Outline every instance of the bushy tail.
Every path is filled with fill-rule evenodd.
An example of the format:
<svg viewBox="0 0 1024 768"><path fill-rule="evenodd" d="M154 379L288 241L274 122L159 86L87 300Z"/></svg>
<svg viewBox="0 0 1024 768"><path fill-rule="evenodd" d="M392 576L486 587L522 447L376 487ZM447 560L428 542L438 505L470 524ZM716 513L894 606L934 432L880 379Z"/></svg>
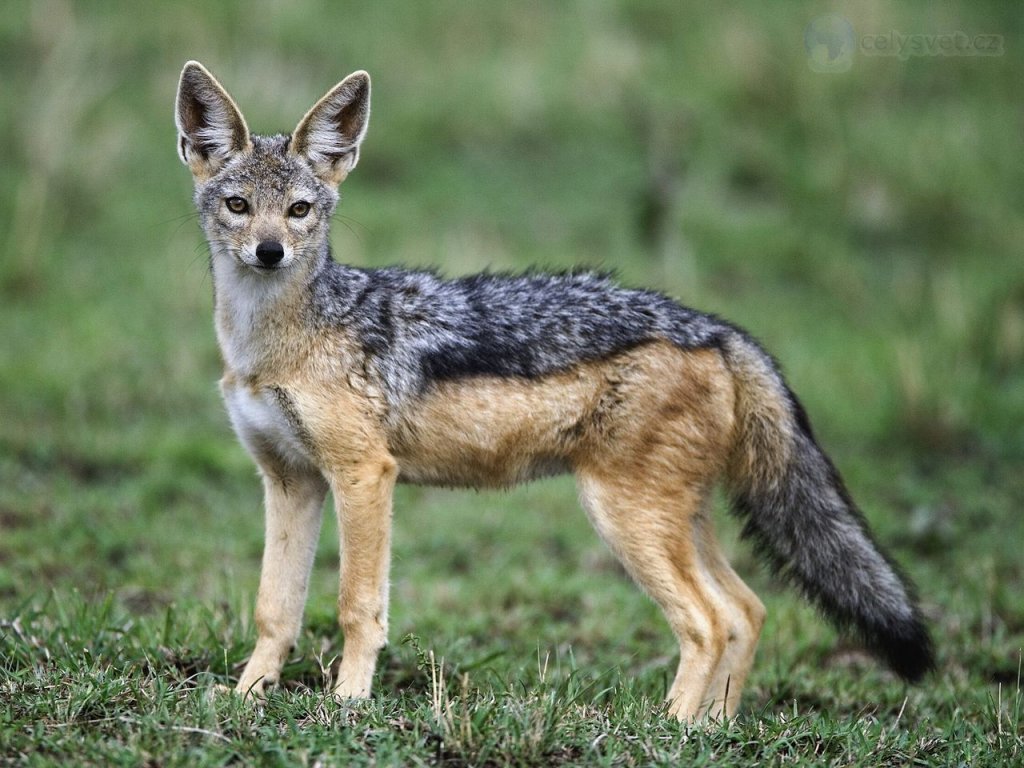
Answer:
<svg viewBox="0 0 1024 768"><path fill-rule="evenodd" d="M880 550L831 461L818 446L802 406L784 382L772 359L752 340L738 331L727 336L722 351L736 382L738 437L728 476L729 490L735 512L745 521L744 536L749 536L777 572L789 579L840 628L853 628L871 651L886 661L895 672L908 680L920 679L933 665L932 645L909 584Z"/></svg>

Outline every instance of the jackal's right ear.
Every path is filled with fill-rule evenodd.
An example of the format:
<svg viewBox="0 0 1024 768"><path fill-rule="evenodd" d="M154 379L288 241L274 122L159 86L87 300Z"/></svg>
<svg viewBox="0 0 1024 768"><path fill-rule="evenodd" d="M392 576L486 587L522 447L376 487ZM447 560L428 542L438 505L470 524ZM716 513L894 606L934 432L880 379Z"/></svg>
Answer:
<svg viewBox="0 0 1024 768"><path fill-rule="evenodd" d="M251 145L249 131L240 111L226 91L202 65L195 61L188 61L181 74L176 101L175 121L178 132L178 150L181 158L197 179L204 180L212 177L234 153L247 149Z"/></svg>
<svg viewBox="0 0 1024 768"><path fill-rule="evenodd" d="M319 177L332 185L338 185L358 163L360 145L367 131L370 109L370 77L364 70L351 74L318 101L306 114L293 132L290 151L307 159Z"/></svg>

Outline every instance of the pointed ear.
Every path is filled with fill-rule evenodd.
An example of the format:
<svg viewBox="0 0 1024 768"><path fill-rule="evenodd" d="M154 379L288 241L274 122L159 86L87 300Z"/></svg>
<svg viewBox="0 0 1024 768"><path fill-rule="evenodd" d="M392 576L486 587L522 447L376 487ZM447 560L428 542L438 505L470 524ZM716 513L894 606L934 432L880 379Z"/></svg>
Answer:
<svg viewBox="0 0 1024 768"><path fill-rule="evenodd" d="M175 123L178 131L178 151L183 162L188 165L197 180L205 180L214 175L232 155L251 146L248 128L239 110L227 92L203 66L195 61L189 61L181 72L176 101Z"/></svg>
<svg viewBox="0 0 1024 768"><path fill-rule="evenodd" d="M358 163L360 145L367 131L370 108L370 77L365 71L357 71L338 84L314 105L301 120L293 133L290 151L307 159L322 181L337 186Z"/></svg>

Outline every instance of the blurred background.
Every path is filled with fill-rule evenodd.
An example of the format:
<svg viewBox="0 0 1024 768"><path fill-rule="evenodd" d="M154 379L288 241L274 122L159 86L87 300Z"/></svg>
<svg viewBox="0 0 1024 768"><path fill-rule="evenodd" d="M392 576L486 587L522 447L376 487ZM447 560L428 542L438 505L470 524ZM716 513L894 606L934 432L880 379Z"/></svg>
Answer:
<svg viewBox="0 0 1024 768"><path fill-rule="evenodd" d="M615 270L626 284L651 286L745 326L777 356L879 534L920 583L928 613L940 629L942 658L987 682L1013 679L1024 627L1021 505L1024 500L1024 193L1021 14L1016 4L991 2L716 4L674 1L549 3L374 2L82 3L14 0L0 15L0 602L8 610L46 594L108 595L136 616L179 602L224 600L245 616L256 585L262 530L259 487L250 463L232 436L215 387L221 370L213 332L207 251L192 209L190 175L177 158L172 113L178 73L186 59L202 60L234 96L254 132L288 132L313 101L348 73L362 67L373 76L373 114L359 167L345 183L332 239L336 259L357 265L435 265L447 274L583 264ZM672 651L656 612L632 593L576 508L571 480L555 479L505 496L402 488L397 499L394 636L413 628L456 644L502 632L511 644L574 639L583 656L615 636L625 660L645 643ZM770 596L769 652L824 658L829 632L788 593L775 593L723 514L723 525L741 571ZM310 615L315 632L331 627L337 546L328 532L317 564Z"/></svg>

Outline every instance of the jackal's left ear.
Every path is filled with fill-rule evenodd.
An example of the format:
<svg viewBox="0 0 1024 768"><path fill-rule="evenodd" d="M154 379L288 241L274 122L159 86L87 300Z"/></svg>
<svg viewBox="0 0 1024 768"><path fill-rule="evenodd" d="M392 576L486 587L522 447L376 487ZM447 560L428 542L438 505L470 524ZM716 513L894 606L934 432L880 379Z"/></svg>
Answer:
<svg viewBox="0 0 1024 768"><path fill-rule="evenodd" d="M241 113L227 92L203 66L195 61L188 61L181 74L176 101L175 121L178 132L178 151L183 162L188 165L197 179L203 180L212 177L232 155L251 146L249 130Z"/></svg>
<svg viewBox="0 0 1024 768"><path fill-rule="evenodd" d="M293 133L290 151L306 158L321 179L333 185L339 184L358 163L360 145L367 131L370 109L370 77L365 71L357 71L344 79L314 105L301 120Z"/></svg>

